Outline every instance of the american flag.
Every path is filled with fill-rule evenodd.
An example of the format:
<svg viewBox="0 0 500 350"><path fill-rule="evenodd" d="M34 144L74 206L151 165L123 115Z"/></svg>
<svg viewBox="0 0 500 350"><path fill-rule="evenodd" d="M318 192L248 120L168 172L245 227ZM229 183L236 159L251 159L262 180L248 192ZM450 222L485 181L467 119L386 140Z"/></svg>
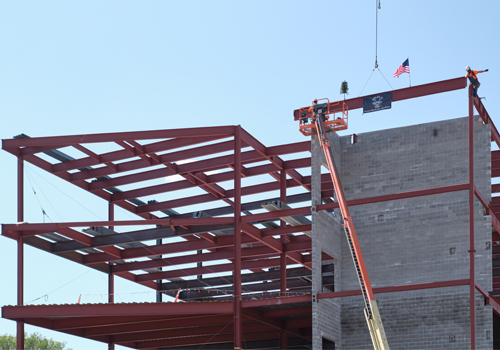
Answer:
<svg viewBox="0 0 500 350"><path fill-rule="evenodd" d="M403 73L410 73L409 64L409 60L408 58L402 63L404 64L400 65L394 74L394 77L398 77Z"/></svg>

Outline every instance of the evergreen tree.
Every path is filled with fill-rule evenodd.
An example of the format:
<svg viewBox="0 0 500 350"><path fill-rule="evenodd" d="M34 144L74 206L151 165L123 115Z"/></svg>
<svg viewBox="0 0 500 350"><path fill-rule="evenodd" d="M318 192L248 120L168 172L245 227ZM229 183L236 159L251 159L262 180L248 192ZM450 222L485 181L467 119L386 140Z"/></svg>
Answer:
<svg viewBox="0 0 500 350"><path fill-rule="evenodd" d="M349 93L348 92L349 89L347 81L344 81L341 83L340 94L344 94L344 101L345 99L345 95Z"/></svg>

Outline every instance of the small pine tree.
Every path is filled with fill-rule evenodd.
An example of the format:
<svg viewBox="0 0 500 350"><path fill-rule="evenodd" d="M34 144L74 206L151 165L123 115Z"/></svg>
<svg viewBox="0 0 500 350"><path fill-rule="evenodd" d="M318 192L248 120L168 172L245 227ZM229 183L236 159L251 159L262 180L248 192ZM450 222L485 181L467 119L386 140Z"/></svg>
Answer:
<svg viewBox="0 0 500 350"><path fill-rule="evenodd" d="M344 94L344 101L345 99L345 95L349 93L348 92L349 89L347 81L344 81L341 83L340 94Z"/></svg>

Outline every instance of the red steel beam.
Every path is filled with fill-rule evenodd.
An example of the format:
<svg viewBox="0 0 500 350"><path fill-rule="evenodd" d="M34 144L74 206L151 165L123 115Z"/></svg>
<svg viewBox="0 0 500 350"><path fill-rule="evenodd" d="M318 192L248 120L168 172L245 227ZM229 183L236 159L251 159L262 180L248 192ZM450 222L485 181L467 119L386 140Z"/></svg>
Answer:
<svg viewBox="0 0 500 350"><path fill-rule="evenodd" d="M228 250L221 251L199 254L194 254L171 257L138 262L133 262L115 265L113 267L113 272L118 272L149 269L154 268L202 262L214 261L228 259L232 259L234 256L233 248ZM254 257L263 255L267 255L275 253L275 251L268 247L253 247L242 249L242 257ZM287 243L289 244L285 247L291 251L304 251L310 249L310 238L306 236L308 238L303 241Z"/></svg>
<svg viewBox="0 0 500 350"><path fill-rule="evenodd" d="M227 327L227 323L220 325L211 325L196 327L188 327L179 329L139 332L135 332L126 334L116 335L113 337L115 343L124 343L134 341L142 341L166 339L173 340L177 338L194 337L218 334L231 334L232 336L233 331L231 327ZM252 332L265 331L269 330L269 327L260 323L255 322L245 324L245 332Z"/></svg>
<svg viewBox="0 0 500 350"><path fill-rule="evenodd" d="M226 272L234 270L235 267L233 263L227 263L215 265L189 268L143 274L135 275L135 281L140 282L164 279L169 279L209 274ZM250 269L276 267L280 265L280 262L278 258L266 258L264 259L247 261L241 262L241 269ZM306 268L311 269L309 259L301 262ZM291 264L298 263L290 257L287 261Z"/></svg>
<svg viewBox="0 0 500 350"><path fill-rule="evenodd" d="M373 289L374 294L385 293L419 290L424 289L428 289L450 287L469 285L470 281L469 279L464 279L460 280L456 280L435 282L424 283L418 284L412 284L397 286L374 288ZM333 298L353 296L362 295L361 290L353 290L349 291L331 292L324 293L320 293L317 295L318 299Z"/></svg>
<svg viewBox="0 0 500 350"><path fill-rule="evenodd" d="M196 327L212 325L224 325L233 321L233 315L209 315L211 316L189 317L181 318L179 317L165 318L153 321L143 322L136 322L127 324L109 325L109 326L105 324L98 327L85 328L85 335L90 337L95 336L118 334L125 334L131 332L136 332L156 330L160 330L175 329L187 327Z"/></svg>
<svg viewBox="0 0 500 350"><path fill-rule="evenodd" d="M491 215L492 222L492 226L497 230L497 236L500 231L500 220L497 215L497 214L490 204L489 204L477 188L478 187L474 186L474 193L475 195L481 203L486 210L487 215ZM492 204L496 202L496 198L492 198Z"/></svg>
<svg viewBox="0 0 500 350"><path fill-rule="evenodd" d="M491 141L493 141L498 145L496 146L500 147L500 135L497 129L489 115L489 114L484 106L483 102L481 100L477 95L473 100L474 101L474 105L479 114L483 120L485 124L490 124L491 126Z"/></svg>
<svg viewBox="0 0 500 350"><path fill-rule="evenodd" d="M90 143L111 142L127 140L145 140L154 139L177 138L194 138L206 136L225 136L229 137L233 135L234 130L234 126L221 126L217 127L189 128L179 129L159 130L128 132L94 134L65 136L13 139L3 140L2 149L22 147L30 147L54 145L67 146L78 144Z"/></svg>
<svg viewBox="0 0 500 350"><path fill-rule="evenodd" d="M61 331L72 329L79 329L84 328L89 332L91 332L93 328L102 329L106 327L110 327L117 326L124 327L128 325L135 326L153 324L156 322L169 321L175 322L185 320L194 320L198 318L223 317L218 315L212 315L194 316L190 315L182 316L169 315L165 316L159 315L148 315L144 316L105 316L64 318L51 320L52 322L50 329Z"/></svg>
<svg viewBox="0 0 500 350"><path fill-rule="evenodd" d="M250 224L246 222L240 224L241 230L253 238L269 247L275 251L279 253L283 253L283 244L278 240L272 237L264 236L261 230Z"/></svg>
<svg viewBox="0 0 500 350"><path fill-rule="evenodd" d="M161 339L166 340L175 340L179 338L195 337L218 334L233 334L231 327L227 327L227 323L220 325L210 325L202 327L191 327L179 329L129 333L130 334L115 335L113 339L115 343L125 343L133 341L147 341L153 339L157 341ZM252 332L269 331L269 326L256 322L245 324L245 332Z"/></svg>
<svg viewBox="0 0 500 350"><path fill-rule="evenodd" d="M488 292L476 281L475 282L475 289L476 289L483 295L486 300L486 303L492 306L494 312L499 316L500 316L500 303L496 300L494 296L493 296Z"/></svg>
<svg viewBox="0 0 500 350"><path fill-rule="evenodd" d="M215 244L209 241L202 239L197 239L190 241L178 242L160 245L139 247L137 248L129 248L121 251L122 257L124 259L128 259L146 257L168 254L181 253L198 250L231 247L234 245L233 236L217 236ZM114 258L105 253L95 253L86 255L83 260L85 264L92 264L120 260L119 258ZM246 235L242 237L242 244L249 244L258 242L255 239ZM302 249L302 247L294 247L293 245L289 248Z"/></svg>
<svg viewBox="0 0 500 350"><path fill-rule="evenodd" d="M216 334L214 335L196 337L188 337L175 339L146 341L133 343L137 349L145 349L168 348L178 349L183 346L196 345L212 344L232 342L234 341L233 334ZM250 332L249 333L245 332L244 337L245 341L260 340L275 339L279 337L279 331L274 330L272 331Z"/></svg>
<svg viewBox="0 0 500 350"><path fill-rule="evenodd" d="M191 159L202 156L233 149L233 140L220 143L182 151L168 153L160 156L160 164L165 164L186 159ZM135 170L149 166L141 160L135 160L118 164L116 170L109 172L105 168L100 168L72 174L70 178L72 181L113 174L122 172ZM302 143L290 144L288 150L281 146L268 147L268 153L275 155L279 154L296 153L310 149L310 142ZM255 151L244 153L244 162L252 162L260 159L265 160ZM66 162L54 165L54 170L61 169ZM202 165L201 170L203 170L203 165L206 166L209 162L198 163ZM222 167L227 165L219 161L217 164ZM223 160L223 157L213 158ZM81 164L75 162L75 166ZM83 166L77 166L78 169Z"/></svg>
<svg viewBox="0 0 500 350"><path fill-rule="evenodd" d="M460 78L451 79L412 87L389 91L387 92L392 92L392 101L394 102L414 98L450 91L466 88L467 84L465 77L458 77ZM350 110L358 109L363 107L363 101L366 96L362 96L355 98L349 99L342 101L331 102L330 105L334 105L340 102L344 102ZM309 116L308 110L309 106L294 110L294 120L299 120L302 110Z"/></svg>
<svg viewBox="0 0 500 350"><path fill-rule="evenodd" d="M38 230L48 232L54 232L61 228L82 227L124 226L135 226L139 225L143 226L147 225L178 226L214 225L232 224L233 222L232 218L228 217L207 217L205 218L197 218L161 219L139 220L115 221L99 221L77 222L47 223L32 223L2 224L2 230L11 231L31 231Z"/></svg>
<svg viewBox="0 0 500 350"><path fill-rule="evenodd" d="M142 303L132 304L128 303L122 304L99 304L45 305L13 306L4 306L2 309L2 317L10 319L34 318L43 317L73 317L77 315L81 317L108 316L114 316L173 315L192 315L215 314L227 314L232 313L232 302L188 303L190 302L180 303L163 302L165 303Z"/></svg>
<svg viewBox="0 0 500 350"><path fill-rule="evenodd" d="M59 172L83 168L103 163L119 161L137 156L150 154L193 145L218 140L223 137L201 137L196 139L188 138L173 139L144 145L142 151L134 150L133 154L126 149L102 154L100 156L100 163L93 159L89 158L84 158L66 162L54 164L54 172ZM98 176L108 175L112 173L128 171L148 166L141 160L134 160L127 162L116 164L116 170L109 173L95 173ZM186 153L172 152L168 154L177 154L182 157L182 155L195 154L196 151L190 151L194 153L187 153L187 151L179 151ZM85 172L75 173L75 181L78 177L76 174L82 174L81 179L85 179ZM224 146L217 146L218 144L214 144L213 147L216 150ZM183 158L176 159L175 155L171 161L185 159ZM201 150L204 148L200 147L193 150ZM98 169L87 170L91 172ZM168 160L165 157L165 162Z"/></svg>

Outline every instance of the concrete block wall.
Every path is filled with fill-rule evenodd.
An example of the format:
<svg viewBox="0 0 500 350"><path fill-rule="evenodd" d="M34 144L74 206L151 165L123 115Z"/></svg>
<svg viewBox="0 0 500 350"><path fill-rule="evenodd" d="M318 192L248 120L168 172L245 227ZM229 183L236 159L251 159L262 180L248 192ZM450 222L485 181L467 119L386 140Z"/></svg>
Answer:
<svg viewBox="0 0 500 350"><path fill-rule="evenodd" d="M469 277L469 226L468 191L454 192L350 207L372 286L379 287L463 279ZM351 136L331 136L339 148L336 160L347 199L365 198L417 190L468 183L468 118L450 120L360 134L356 144L351 144ZM391 348L402 349L470 349L469 326L469 289L465 286L376 295L386 332ZM361 297L341 298L341 343L338 348L346 349L372 349L362 309L363 305ZM485 216L481 204L475 200L475 215L476 279L486 290L491 290L491 250L487 249L487 242L491 242L491 217ZM490 128L477 118L474 123L475 151L475 184L487 201L491 196ZM341 257L335 272L341 276L335 291L360 289L345 238L341 237ZM486 339L486 331L492 331L492 314L490 306L485 306L482 296L476 294L476 333L478 349L492 349L492 339ZM313 147L313 165L315 158L322 159L321 150Z"/></svg>
<svg viewBox="0 0 500 350"><path fill-rule="evenodd" d="M313 227L312 234L312 290L313 294L331 291L322 287L322 262L321 257L323 251L334 258L335 273L334 271L335 285L341 285L341 269L339 263L341 259L341 240L344 239L343 232L338 216L334 217L333 213L329 213L325 211L315 211L313 203L312 223ZM312 303L313 349L322 349L322 339L325 338L335 343L336 349L341 349L341 299L322 299ZM316 204L321 204L321 163L325 160L315 156L312 161L312 175L314 178L312 182L312 202ZM332 134L331 141L336 151L334 156L336 161L340 161L340 141L338 135ZM317 138L313 137L312 150L313 154L318 154L321 150Z"/></svg>

